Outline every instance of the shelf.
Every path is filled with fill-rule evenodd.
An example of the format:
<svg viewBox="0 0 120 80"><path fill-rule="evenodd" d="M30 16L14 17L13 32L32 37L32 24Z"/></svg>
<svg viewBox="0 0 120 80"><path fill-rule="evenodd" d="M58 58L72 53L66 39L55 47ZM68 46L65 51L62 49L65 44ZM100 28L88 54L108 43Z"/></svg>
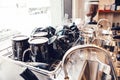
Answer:
<svg viewBox="0 0 120 80"><path fill-rule="evenodd" d="M120 10L118 11L106 10L100 10L97 12L102 13L120 13Z"/></svg>
<svg viewBox="0 0 120 80"><path fill-rule="evenodd" d="M112 27L111 30L116 30L117 31L118 30L119 32L120 28L120 27Z"/></svg>

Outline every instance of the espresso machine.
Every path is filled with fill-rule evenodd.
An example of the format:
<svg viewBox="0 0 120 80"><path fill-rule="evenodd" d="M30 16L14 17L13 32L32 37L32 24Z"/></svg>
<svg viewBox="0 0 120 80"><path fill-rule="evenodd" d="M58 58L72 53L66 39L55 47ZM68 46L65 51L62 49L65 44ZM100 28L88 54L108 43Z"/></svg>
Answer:
<svg viewBox="0 0 120 80"><path fill-rule="evenodd" d="M97 13L98 9L99 0L85 0L84 10L85 16L85 22L87 22L89 24L97 24L96 20L93 19L96 17L97 17Z"/></svg>
<svg viewBox="0 0 120 80"><path fill-rule="evenodd" d="M82 34L84 38L84 44L91 44L92 41L95 37L96 35L95 31L96 33L97 25L97 20L95 20L95 17L97 17L98 8L99 0L85 0L84 5L84 27L82 29L82 33L84 34Z"/></svg>

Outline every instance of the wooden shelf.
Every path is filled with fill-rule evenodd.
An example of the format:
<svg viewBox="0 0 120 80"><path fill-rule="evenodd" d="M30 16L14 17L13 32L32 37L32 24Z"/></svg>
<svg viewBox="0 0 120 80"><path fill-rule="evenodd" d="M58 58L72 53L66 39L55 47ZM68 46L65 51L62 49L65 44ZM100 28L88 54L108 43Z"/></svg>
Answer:
<svg viewBox="0 0 120 80"><path fill-rule="evenodd" d="M106 10L100 10L97 12L102 13L120 13L120 10L118 11Z"/></svg>

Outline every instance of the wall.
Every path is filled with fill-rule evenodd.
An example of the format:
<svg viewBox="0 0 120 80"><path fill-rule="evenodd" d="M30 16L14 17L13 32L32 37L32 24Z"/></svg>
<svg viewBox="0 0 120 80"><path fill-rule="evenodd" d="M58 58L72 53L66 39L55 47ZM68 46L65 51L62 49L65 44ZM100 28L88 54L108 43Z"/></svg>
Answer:
<svg viewBox="0 0 120 80"><path fill-rule="evenodd" d="M119 22L120 24L120 12L115 13L117 12L110 12L108 13L99 13L99 17L98 15L99 19L104 18L108 19L110 22L115 22L115 23ZM100 10L104 10L105 9L101 7L105 7L103 6L107 4L110 5L111 5L116 1L114 0L107 0L103 1L105 0L100 0L99 6L100 4L99 8Z"/></svg>
<svg viewBox="0 0 120 80"><path fill-rule="evenodd" d="M84 14L85 16L84 11L84 6L85 0L73 0L72 4L73 2L73 12L72 10L73 14L73 19L78 18L84 19ZM99 8L102 8L103 6L104 5L113 4L115 0L99 0L99 6L100 4ZM96 18L97 20L97 17Z"/></svg>
<svg viewBox="0 0 120 80"><path fill-rule="evenodd" d="M112 4L116 1L114 0L99 0L99 5L107 5Z"/></svg>
<svg viewBox="0 0 120 80"><path fill-rule="evenodd" d="M72 4L73 2L73 12L72 10L73 14L73 19L80 18L81 18L83 21L85 17L83 16L85 16L84 12L84 8L85 0L73 0Z"/></svg>
<svg viewBox="0 0 120 80"><path fill-rule="evenodd" d="M63 0L0 0L0 12L1 10L0 15L0 29L5 28L17 29L18 30L24 34L28 34L29 35L34 28L37 27L46 27L50 25L52 25L54 27L58 25L61 25L63 20ZM48 12L44 14L45 13L41 14L33 15L29 14L29 9L32 8L30 9L38 8L37 11L38 12L39 10L38 9L42 7L49 7L49 8ZM37 12L34 9L33 13Z"/></svg>
<svg viewBox="0 0 120 80"><path fill-rule="evenodd" d="M52 23L50 23L54 26L57 26L62 25L63 21L62 23L63 19L63 16L64 18L63 13L63 0L50 0L51 6L51 15Z"/></svg>
<svg viewBox="0 0 120 80"><path fill-rule="evenodd" d="M64 14L68 14L69 15L68 18L72 18L72 0L64 0Z"/></svg>

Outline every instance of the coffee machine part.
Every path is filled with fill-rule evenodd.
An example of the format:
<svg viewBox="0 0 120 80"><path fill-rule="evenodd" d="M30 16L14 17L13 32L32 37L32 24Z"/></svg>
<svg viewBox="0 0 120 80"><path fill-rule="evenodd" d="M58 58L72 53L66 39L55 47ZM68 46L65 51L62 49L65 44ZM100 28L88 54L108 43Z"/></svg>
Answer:
<svg viewBox="0 0 120 80"><path fill-rule="evenodd" d="M90 21L87 23L92 24L97 24L93 19L96 15L97 14L98 6L99 1L97 0L85 0L85 18L87 18L86 21L86 23L88 19Z"/></svg>

